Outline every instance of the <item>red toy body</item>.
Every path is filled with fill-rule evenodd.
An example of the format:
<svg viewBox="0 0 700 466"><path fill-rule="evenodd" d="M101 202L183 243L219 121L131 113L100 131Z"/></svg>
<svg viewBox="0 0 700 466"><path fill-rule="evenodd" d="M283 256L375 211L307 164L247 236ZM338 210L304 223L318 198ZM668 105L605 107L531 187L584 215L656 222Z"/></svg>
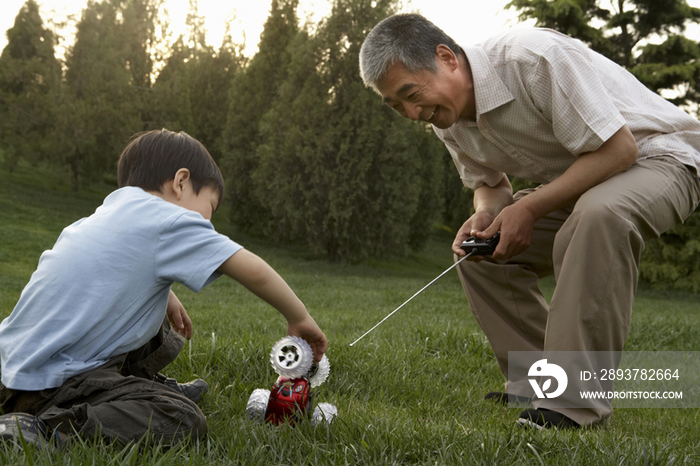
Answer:
<svg viewBox="0 0 700 466"><path fill-rule="evenodd" d="M307 411L310 409L312 396L309 382L306 378L302 377L294 379L288 379L279 377L275 383L271 391L265 415L266 421L276 425L286 423L293 426L295 421L306 415Z"/></svg>

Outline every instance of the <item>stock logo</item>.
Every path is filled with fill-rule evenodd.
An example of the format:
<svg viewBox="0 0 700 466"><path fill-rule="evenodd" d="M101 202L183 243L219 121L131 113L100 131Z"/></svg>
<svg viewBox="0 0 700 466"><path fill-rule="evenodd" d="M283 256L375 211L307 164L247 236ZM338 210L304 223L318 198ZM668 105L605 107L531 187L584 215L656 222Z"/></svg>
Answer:
<svg viewBox="0 0 700 466"><path fill-rule="evenodd" d="M533 363L528 372L528 377L536 377L544 381L542 388L538 383L538 379L532 378L528 379L535 393L538 398L555 398L561 395L566 389L568 382L568 378L565 371L559 366L555 364L547 363L547 359L542 359ZM552 392L547 392L551 387L553 378L557 383L556 389Z"/></svg>

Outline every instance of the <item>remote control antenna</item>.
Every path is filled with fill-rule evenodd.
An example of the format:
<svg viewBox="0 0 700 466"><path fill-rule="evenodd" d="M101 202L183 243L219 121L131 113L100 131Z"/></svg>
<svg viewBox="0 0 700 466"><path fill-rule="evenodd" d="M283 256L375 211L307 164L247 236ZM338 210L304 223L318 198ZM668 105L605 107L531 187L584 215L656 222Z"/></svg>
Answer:
<svg viewBox="0 0 700 466"><path fill-rule="evenodd" d="M380 325L414 298L449 271L463 261L475 253L478 250L474 249L467 254L449 267L438 276L426 285L407 300L373 327L348 346L352 346L351 347L371 332Z"/></svg>

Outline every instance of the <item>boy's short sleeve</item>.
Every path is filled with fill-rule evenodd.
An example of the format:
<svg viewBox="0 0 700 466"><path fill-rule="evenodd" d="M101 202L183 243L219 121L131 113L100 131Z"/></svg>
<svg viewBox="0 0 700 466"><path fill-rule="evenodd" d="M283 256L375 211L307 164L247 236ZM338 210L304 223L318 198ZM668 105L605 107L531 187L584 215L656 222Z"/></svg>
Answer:
<svg viewBox="0 0 700 466"><path fill-rule="evenodd" d="M212 224L197 213L189 211L177 217L168 228L162 232L157 244L155 258L155 271L157 279L182 283L194 292L199 291L221 275L216 271L226 260L243 247L226 236L216 232Z"/></svg>

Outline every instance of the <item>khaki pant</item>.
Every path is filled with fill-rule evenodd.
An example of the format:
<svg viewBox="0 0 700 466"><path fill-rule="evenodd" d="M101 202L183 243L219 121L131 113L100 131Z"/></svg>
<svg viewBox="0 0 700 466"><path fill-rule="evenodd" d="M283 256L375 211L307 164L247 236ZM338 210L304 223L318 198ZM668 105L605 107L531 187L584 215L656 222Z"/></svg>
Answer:
<svg viewBox="0 0 700 466"><path fill-rule="evenodd" d="M629 329L633 301L636 291L640 258L646 240L656 237L687 218L695 209L700 199L700 184L695 172L667 155L638 161L628 170L589 190L573 205L553 212L536 222L530 248L507 261L462 262L457 268L474 316L489 340L503 375L508 375L508 351L605 351L622 351ZM594 424L605 420L613 413L609 401L582 408L560 408L550 399L537 400L532 405L558 411L580 424ZM554 273L556 289L548 306L538 286L538 279ZM530 397L533 392L528 380L508 380L506 392ZM606 367L613 368L619 363L612 353ZM516 201L533 191L524 190L516 193ZM578 382L570 378L569 384Z"/></svg>
<svg viewBox="0 0 700 466"><path fill-rule="evenodd" d="M176 358L184 344L184 338L172 330L166 318L157 335L143 347L114 359L100 367L70 378L61 387L37 391L21 391L8 389L0 384L0 406L4 413L22 412L38 416L53 429L71 435L75 433L88 440L101 437L109 441L127 442L140 439L148 432L157 440L161 440L168 444L174 444L189 438L201 438L206 432L206 418L197 405L176 391L159 382L152 380L153 376Z"/></svg>

